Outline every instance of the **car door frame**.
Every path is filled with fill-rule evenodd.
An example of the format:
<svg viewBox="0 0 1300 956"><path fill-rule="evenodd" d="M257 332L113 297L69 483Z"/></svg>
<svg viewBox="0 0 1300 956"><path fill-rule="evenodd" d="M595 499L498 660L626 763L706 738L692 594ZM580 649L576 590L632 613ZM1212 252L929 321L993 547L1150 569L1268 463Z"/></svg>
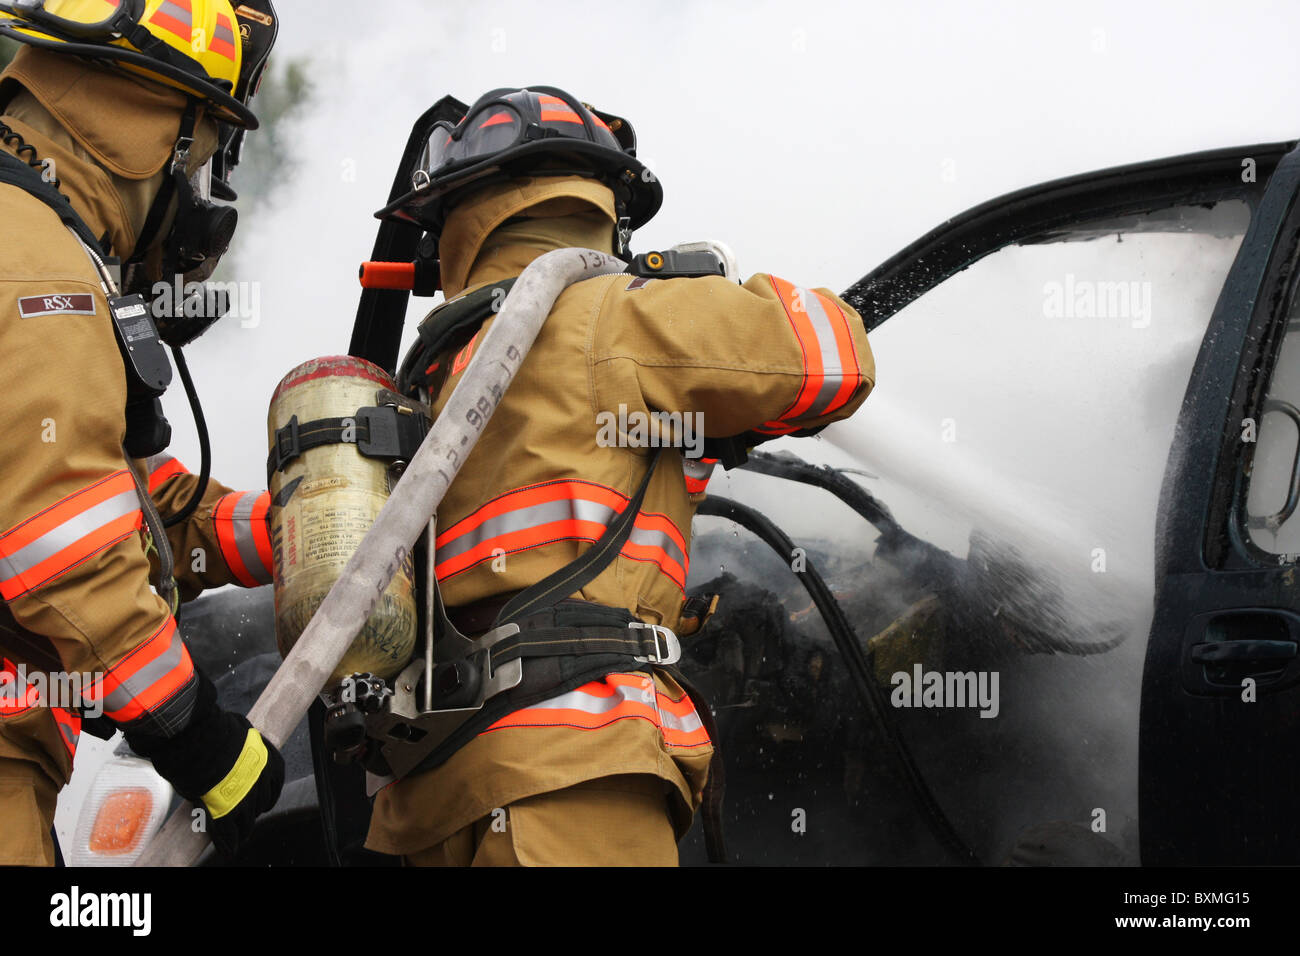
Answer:
<svg viewBox="0 0 1300 956"><path fill-rule="evenodd" d="M1295 568L1251 545L1243 531L1246 480L1255 445L1243 439L1243 418L1258 417L1281 339L1278 328L1300 241L1300 149L1277 162L1225 284L1189 381L1161 491L1157 528L1156 601L1143 678L1139 752L1139 807L1142 862L1149 865L1228 864L1294 864L1300 862L1300 814L1294 813L1294 786L1300 786L1300 770L1289 771L1284 760L1267 761L1300 741L1300 656L1256 684L1252 703L1238 671L1213 672L1212 665L1192 660L1192 655L1211 644L1215 622L1231 622L1237 644L1243 635L1277 636L1300 643L1300 587L1295 584Z"/></svg>
<svg viewBox="0 0 1300 956"><path fill-rule="evenodd" d="M1105 169L1039 184L992 199L947 220L872 270L840 295L860 313L869 332L937 285L1003 247L1033 238L1045 238L1086 221L1137 214L1159 208L1244 198L1252 207L1260 200L1277 164L1296 147L1293 141L1200 152ZM1243 158L1252 160L1253 181L1243 182Z"/></svg>

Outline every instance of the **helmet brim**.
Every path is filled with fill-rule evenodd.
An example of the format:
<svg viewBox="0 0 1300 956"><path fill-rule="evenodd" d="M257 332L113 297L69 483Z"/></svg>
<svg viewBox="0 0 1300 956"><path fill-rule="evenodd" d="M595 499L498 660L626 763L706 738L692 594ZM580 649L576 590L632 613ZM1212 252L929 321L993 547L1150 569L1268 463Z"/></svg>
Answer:
<svg viewBox="0 0 1300 956"><path fill-rule="evenodd" d="M216 84L136 51L108 44L84 43L59 37L41 30L39 26L25 23L20 27L15 26L16 21L4 20L0 22L0 35L24 44L62 54L78 56L92 60L117 62L157 76L159 81L204 100L210 107L211 114L215 119L250 130L258 128L260 122L250 108Z"/></svg>
<svg viewBox="0 0 1300 956"><path fill-rule="evenodd" d="M613 156L607 147L577 139L560 143L556 137L520 144L498 155L466 163L458 169L453 166L440 173L438 185L412 189L376 213L377 219L413 223L428 229L441 228L445 198L477 181L484 185L495 180L533 175L556 175L575 174L609 181L612 189L620 184L629 186L625 212L633 229L639 228L654 216L662 204L662 186L645 165L631 155ZM562 168L566 155L574 161L573 168ZM543 156L549 165L540 169L536 160Z"/></svg>

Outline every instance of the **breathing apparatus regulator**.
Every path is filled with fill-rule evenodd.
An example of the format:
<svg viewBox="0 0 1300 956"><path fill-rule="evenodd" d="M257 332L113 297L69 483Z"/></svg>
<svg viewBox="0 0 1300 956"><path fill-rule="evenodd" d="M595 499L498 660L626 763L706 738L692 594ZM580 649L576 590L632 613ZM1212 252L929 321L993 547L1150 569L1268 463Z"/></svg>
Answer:
<svg viewBox="0 0 1300 956"><path fill-rule="evenodd" d="M734 258L722 244L696 243L636 256L627 248L631 232L652 217L663 199L660 183L635 157L635 134L627 120L591 108L559 89L540 87L492 91L470 107L446 96L416 122L398 170L370 261L361 268L362 293L349 354L316 359L291 370L275 391L268 417L270 516L275 569L277 641L286 655L358 546L425 436L435 391L424 372L429 365L467 340L497 309L515 280L492 284L438 305L420 325L418 340L398 369L399 343L409 295L432 296L439 291L438 243L449 209L471 191L493 182L530 175L582 175L606 183L614 191L618 223L613 243L633 274L653 277L735 275ZM321 697L325 704L324 745L338 763L361 762L377 781L428 767L508 701L505 691L530 692L518 657L497 666L488 662L488 650L460 634L446 617L435 577L433 524L406 556ZM639 660L670 664L680 652L672 633L619 619L601 623ZM608 535L629 534L640 497L627 510L626 529L612 521ZM520 633L517 625L494 629L492 640ZM621 544L590 551L618 554ZM592 577L603 568L590 561Z"/></svg>
<svg viewBox="0 0 1300 956"><path fill-rule="evenodd" d="M0 35L40 49L85 58L178 90L187 98L166 173L127 262L111 257L95 238L79 235L101 273L127 375L126 454L137 459L160 453L170 443L171 429L162 411L161 398L173 377L164 347L169 346L197 424L202 460L199 483L192 500L164 523L171 525L187 519L205 493L210 467L210 445L201 408L182 350L230 310L225 292L203 286L230 245L238 219L234 208L211 201L237 198L228 181L240 157L244 133L259 124L249 105L259 86L279 29L271 0L243 0L236 10L229 0L3 0L0 4ZM200 115L216 120L217 152L193 174L189 172ZM65 199L59 214L77 219ZM172 295L172 277L183 287ZM57 205L57 197L40 197Z"/></svg>

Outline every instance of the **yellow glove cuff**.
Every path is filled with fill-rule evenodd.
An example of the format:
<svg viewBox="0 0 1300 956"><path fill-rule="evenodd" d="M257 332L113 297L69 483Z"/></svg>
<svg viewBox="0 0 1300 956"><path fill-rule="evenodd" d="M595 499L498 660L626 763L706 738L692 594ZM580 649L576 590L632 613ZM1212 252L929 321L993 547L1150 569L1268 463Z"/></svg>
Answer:
<svg viewBox="0 0 1300 956"><path fill-rule="evenodd" d="M240 755L227 776L203 796L202 800L212 819L219 819L233 810L250 791L268 762L268 753L265 743L257 729L250 728Z"/></svg>

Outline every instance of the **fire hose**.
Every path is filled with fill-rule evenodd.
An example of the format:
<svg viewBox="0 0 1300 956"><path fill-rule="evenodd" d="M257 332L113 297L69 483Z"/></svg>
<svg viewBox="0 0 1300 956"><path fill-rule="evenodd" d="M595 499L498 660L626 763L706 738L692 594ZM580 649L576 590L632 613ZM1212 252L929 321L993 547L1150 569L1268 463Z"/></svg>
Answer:
<svg viewBox="0 0 1300 956"><path fill-rule="evenodd" d="M249 713L248 718L267 740L280 747L298 725L376 606L378 600L428 524L532 346L561 291L580 280L623 271L627 264L613 256L588 249L555 250L538 258L523 271L481 342L466 372L345 569ZM206 833L193 830L191 804L181 803L137 862L136 866L188 866L198 861L209 841Z"/></svg>

